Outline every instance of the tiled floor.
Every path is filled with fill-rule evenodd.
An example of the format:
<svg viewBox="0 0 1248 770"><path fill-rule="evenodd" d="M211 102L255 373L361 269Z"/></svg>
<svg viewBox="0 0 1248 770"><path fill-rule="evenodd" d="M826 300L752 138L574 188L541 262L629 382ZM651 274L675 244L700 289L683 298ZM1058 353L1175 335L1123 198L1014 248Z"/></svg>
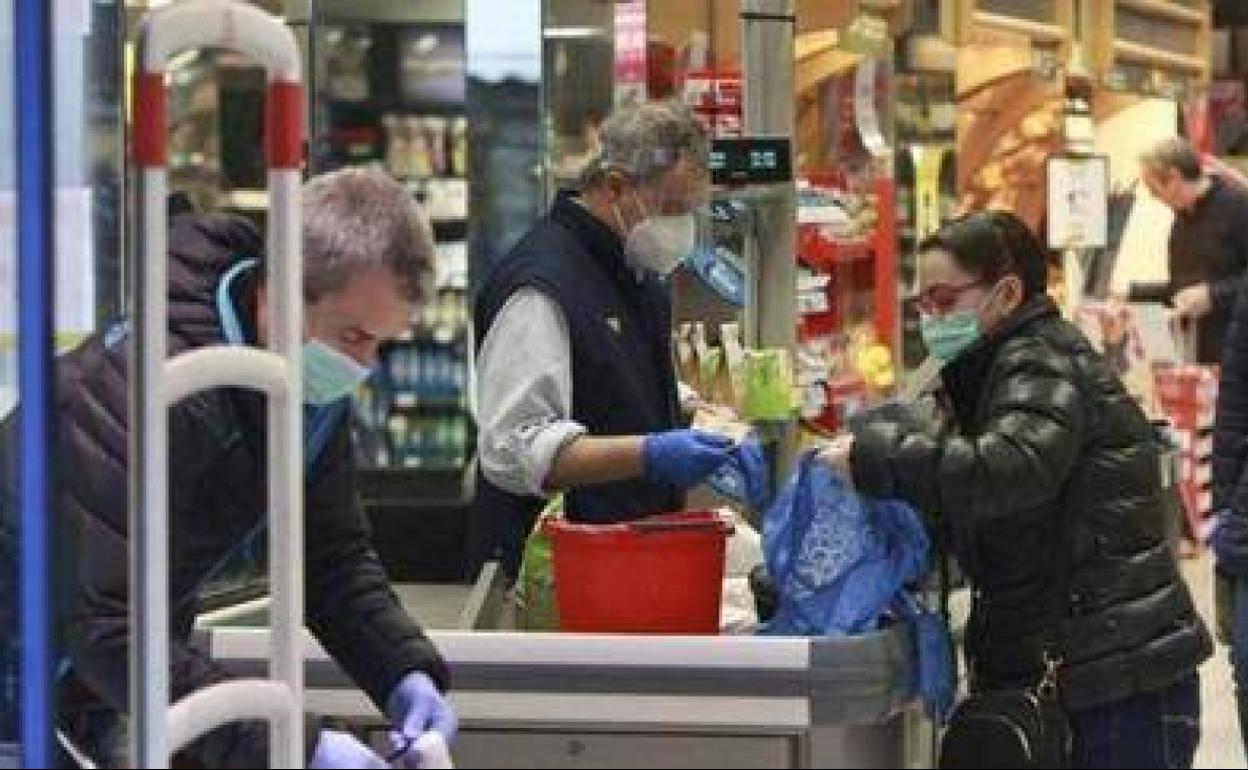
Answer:
<svg viewBox="0 0 1248 770"><path fill-rule="evenodd" d="M1202 739L1194 764L1195 768L1209 768L1246 767L1245 755L1240 737L1230 670L1226 655L1226 648L1219 645L1214 657L1202 669ZM1211 627L1213 623L1212 572L1211 560L1207 557L1183 561L1183 570L1202 614Z"/></svg>

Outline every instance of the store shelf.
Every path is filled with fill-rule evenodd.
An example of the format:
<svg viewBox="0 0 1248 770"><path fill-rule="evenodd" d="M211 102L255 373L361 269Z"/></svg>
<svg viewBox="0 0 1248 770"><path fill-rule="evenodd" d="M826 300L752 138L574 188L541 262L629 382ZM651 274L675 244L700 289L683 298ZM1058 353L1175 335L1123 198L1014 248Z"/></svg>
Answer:
<svg viewBox="0 0 1248 770"><path fill-rule="evenodd" d="M458 467L428 467L416 468L395 466L386 468L362 467L357 472L359 493L364 502L369 505L383 504L428 505L462 502L466 497L466 480L473 465L470 460Z"/></svg>
<svg viewBox="0 0 1248 770"><path fill-rule="evenodd" d="M958 48L943 38L936 35L911 36L905 43L907 68L913 71L951 73L956 73L957 68Z"/></svg>
<svg viewBox="0 0 1248 770"><path fill-rule="evenodd" d="M1161 67L1167 69L1177 69L1194 73L1202 73L1208 64L1201 57L1181 54L1150 46L1121 40L1113 42L1113 51L1117 59Z"/></svg>
<svg viewBox="0 0 1248 770"><path fill-rule="evenodd" d="M1064 43L1069 37L1068 30L1057 24L1040 22L983 11L976 11L975 20L977 24L1017 33L1026 36L1033 41L1046 42L1056 44Z"/></svg>
<svg viewBox="0 0 1248 770"><path fill-rule="evenodd" d="M795 60L794 73L796 93L803 93L831 77L849 71L861 61L862 56L839 47L839 34L835 31L805 33L799 36L795 42Z"/></svg>
<svg viewBox="0 0 1248 770"><path fill-rule="evenodd" d="M1117 0L1117 8L1125 8L1156 17L1160 17L1195 26L1200 26L1204 24L1206 19L1206 13L1199 9L1178 4L1169 0Z"/></svg>
<svg viewBox="0 0 1248 770"><path fill-rule="evenodd" d="M871 260L875 256L871 241L834 241L816 234L799 234L798 245L798 254L801 262L817 272L831 272L838 265Z"/></svg>
<svg viewBox="0 0 1248 770"><path fill-rule="evenodd" d="M401 392L394 394L392 408L400 410L416 410L427 409L446 410L466 408L466 397L462 394L451 396L422 397L412 393Z"/></svg>
<svg viewBox="0 0 1248 770"><path fill-rule="evenodd" d="M266 211L269 206L269 195L267 190L261 189L237 189L224 192L221 198L221 202L224 207L247 211Z"/></svg>
<svg viewBox="0 0 1248 770"><path fill-rule="evenodd" d="M403 335L395 339L392 343L403 344L431 344L448 347L452 347L466 342L468 337L467 328L460 326L449 333L425 329L413 328Z"/></svg>

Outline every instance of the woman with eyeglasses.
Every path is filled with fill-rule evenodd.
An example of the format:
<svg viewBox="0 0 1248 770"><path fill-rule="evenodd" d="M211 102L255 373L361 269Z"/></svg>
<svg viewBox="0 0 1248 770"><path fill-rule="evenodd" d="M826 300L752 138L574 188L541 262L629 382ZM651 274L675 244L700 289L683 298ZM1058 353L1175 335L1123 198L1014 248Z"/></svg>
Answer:
<svg viewBox="0 0 1248 770"><path fill-rule="evenodd" d="M1012 214L976 213L954 222L921 245L919 256L921 332L930 355L941 362L942 398L949 420L944 430L930 430L901 407L869 415L824 455L864 496L905 499L921 513L938 542L947 543L969 577L974 601L964 644L972 691L1035 686L1052 667L1073 733L1072 767L1189 767L1199 739L1200 698L1197 668L1211 653L1211 640L1178 573L1168 540L1157 453L1148 421L1100 356L1046 294L1047 253L1025 225Z"/></svg>

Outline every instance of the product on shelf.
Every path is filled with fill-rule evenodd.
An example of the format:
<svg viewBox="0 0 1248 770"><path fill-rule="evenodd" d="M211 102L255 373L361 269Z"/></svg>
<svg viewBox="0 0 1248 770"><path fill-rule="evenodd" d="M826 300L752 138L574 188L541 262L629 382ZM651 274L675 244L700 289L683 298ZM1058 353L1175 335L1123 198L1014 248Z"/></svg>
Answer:
<svg viewBox="0 0 1248 770"><path fill-rule="evenodd" d="M448 172L454 176L467 177L467 161L468 127L466 118L462 116L453 119L451 123L451 167Z"/></svg>
<svg viewBox="0 0 1248 770"><path fill-rule="evenodd" d="M784 421L792 416L796 399L792 363L788 351L784 349L768 348L745 351L745 374L746 390L743 413L748 419L766 421Z"/></svg>
<svg viewBox="0 0 1248 770"><path fill-rule="evenodd" d="M747 387L746 350L742 341L740 325L736 323L729 323L721 325L721 342L724 352L726 383L726 402L740 414L744 409Z"/></svg>
<svg viewBox="0 0 1248 770"><path fill-rule="evenodd" d="M440 177L449 174L447 147L448 121L444 118L438 117L429 117L424 119L424 130L428 145L431 175Z"/></svg>
<svg viewBox="0 0 1248 770"><path fill-rule="evenodd" d="M434 166L433 147L429 135L424 127L424 121L418 117L407 117L403 122L409 138L410 144L409 148L410 156L406 166L407 176L417 178L427 178L433 174Z"/></svg>
<svg viewBox="0 0 1248 770"><path fill-rule="evenodd" d="M364 29L348 29L334 28L327 32L328 51L327 62L327 90L331 99L346 102L366 102L370 96L366 64L367 54L372 42L368 31Z"/></svg>
<svg viewBox="0 0 1248 770"><path fill-rule="evenodd" d="M386 133L386 147L384 155L384 161L387 172L397 178L404 178L408 176L408 164L410 148L410 140L405 129L401 130L399 116L388 114L381 119Z"/></svg>
<svg viewBox="0 0 1248 770"><path fill-rule="evenodd" d="M692 110L710 136L717 139L743 136L743 104L741 74L735 71L695 70L685 73L682 91L682 99Z"/></svg>

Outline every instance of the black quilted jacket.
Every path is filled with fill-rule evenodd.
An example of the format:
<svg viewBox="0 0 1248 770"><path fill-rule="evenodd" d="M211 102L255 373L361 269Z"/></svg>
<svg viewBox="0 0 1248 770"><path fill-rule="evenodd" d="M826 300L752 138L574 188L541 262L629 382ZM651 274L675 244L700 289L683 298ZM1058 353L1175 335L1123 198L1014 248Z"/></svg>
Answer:
<svg viewBox="0 0 1248 770"><path fill-rule="evenodd" d="M59 571L65 581L64 631L72 675L60 690L63 708L81 708L84 695L114 710L124 710L127 699L128 640L127 403L129 336L116 329L95 336L57 361L57 515L66 557ZM265 418L263 398L248 392L219 388L181 401L169 413L171 680L173 699L227 677L222 669L188 642L197 609L196 590L202 580L256 525L266 509ZM448 674L439 654L402 609L369 542L369 533L357 496L349 421L343 419L308 474L305 490L306 624L326 649L379 707L404 673L423 669L445 688ZM169 355L223 340L214 297L219 278L239 255L260 256L263 244L252 226L238 217L185 215L173 217L170 236ZM190 758L207 767L254 767L267 765L267 728L254 722L213 732L193 746ZM0 428L0 447L13 447L15 420L13 414ZM1 460L0 486L12 471L12 463Z"/></svg>
<svg viewBox="0 0 1248 770"><path fill-rule="evenodd" d="M867 495L903 498L916 507L939 537L950 544L969 574L975 598L966 643L975 688L1035 684L1046 648L1062 656L1061 685L1067 708L1080 709L1167 687L1194 670L1211 652L1211 641L1180 578L1167 539L1157 453L1147 419L1082 335L1062 318L1046 296L1029 301L998 331L945 368L943 379L957 429L941 438L912 429L905 419L886 414L859 426L851 462L856 485Z"/></svg>

